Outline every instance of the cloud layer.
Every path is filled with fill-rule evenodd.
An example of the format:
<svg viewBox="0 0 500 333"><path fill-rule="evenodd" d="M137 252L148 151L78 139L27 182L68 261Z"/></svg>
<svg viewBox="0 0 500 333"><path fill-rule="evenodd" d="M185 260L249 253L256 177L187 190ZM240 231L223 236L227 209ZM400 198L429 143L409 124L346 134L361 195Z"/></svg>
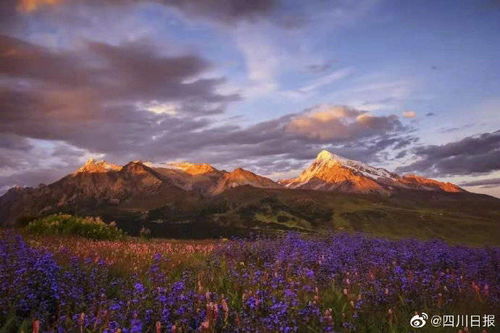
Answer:
<svg viewBox="0 0 500 333"><path fill-rule="evenodd" d="M464 186L472 186L470 187L479 186L485 188L496 187L500 185L500 178L491 178L489 179L483 179L475 181L464 182L459 185Z"/></svg>
<svg viewBox="0 0 500 333"><path fill-rule="evenodd" d="M416 148L414 152L419 159L415 162L398 169L399 172L421 172L429 175L438 176L465 175L487 173L500 169L500 130L492 133L484 133L477 136L473 136L467 137L458 141L442 145L432 145Z"/></svg>
<svg viewBox="0 0 500 333"><path fill-rule="evenodd" d="M153 134L161 135L162 122L169 122L169 127L179 130L189 130L206 124L199 117L222 113L226 104L238 99L238 95L221 95L216 90L223 78L206 79L197 77L209 68L209 63L202 58L193 54L177 56L165 56L157 53L148 43L138 42L117 46L108 45L103 43L89 42L80 50L73 52L56 52L6 36L0 36L0 74L3 78L0 82L0 133L9 133L39 139L62 140L79 147L83 147L96 151L109 151L112 147L126 150L129 145L139 146ZM183 123L178 119L148 111L147 102L176 104L181 116L190 117L190 121Z"/></svg>
<svg viewBox="0 0 500 333"><path fill-rule="evenodd" d="M70 0L5 0L6 4L2 6L12 14L16 11L22 14L31 13L42 10L46 10L56 6L73 5L83 4L93 6L132 6L141 3L153 3L177 9L188 15L202 17L217 21L221 23L230 23L241 20L253 20L262 16L266 16L270 14L279 7L279 0L255 0L251 1L243 0L206 0L202 1L194 0Z"/></svg>
<svg viewBox="0 0 500 333"><path fill-rule="evenodd" d="M219 126L207 119L181 118L167 114L158 114L128 108L106 109L106 122L92 122L83 132L70 125L71 130L62 131L63 126L41 121L35 129L26 129L18 135L7 134L11 137L6 142L6 153L11 157L6 161L0 161L0 169L10 170L33 154L37 150L22 135L44 134L45 140L61 140L52 153L44 158L48 161L55 160L60 163L59 157L64 155L68 158L60 169L67 171L82 161L83 156L93 152L114 162L122 163L135 159L143 159L158 162L169 160L182 160L213 163L220 167L232 168L242 166L267 175L294 170L301 167L316 155L319 150L326 148L344 156L369 162L388 158L388 150L402 149L413 143L417 139L406 132L408 128L404 127L396 117L379 117L345 106L323 106L256 124L245 128L232 125ZM13 185L12 181L21 182L31 185L53 179L53 173L42 165L36 172L35 164L28 167L25 173L8 179L0 177L0 186ZM335 113L335 119L321 123L318 134L317 128L311 127L309 132L295 130L298 119L308 119L322 112ZM48 136L52 131L57 131L56 138ZM359 126L366 127L365 131L359 130Z"/></svg>
<svg viewBox="0 0 500 333"><path fill-rule="evenodd" d="M335 140L345 140L358 139L362 137L367 137L382 133L401 130L403 127L397 116L374 116L367 112L343 106L330 107L328 106L322 106L292 118L286 127L287 132L298 134L308 138L322 141Z"/></svg>
<svg viewBox="0 0 500 333"><path fill-rule="evenodd" d="M370 33L375 12L384 3L377 0L347 1L211 0L5 0L0 2L0 190L13 184L28 185L51 181L75 168L87 157L105 158L118 164L137 159L157 161L184 160L214 163L220 168L246 167L263 174L276 176L299 169L321 149L328 149L340 155L391 168L396 160L406 159L415 162L401 169L439 175L486 173L497 168L498 150L489 141L499 133L488 133L449 145L415 147L417 126L429 124L431 119L420 115L443 117L454 104L435 105L431 95L417 90L430 82L402 76L399 47L390 43L382 48L373 43L380 35ZM344 38L342 32L351 30L352 38ZM404 53L410 54L411 45L404 45ZM392 36L392 27L400 26L394 21L387 33ZM396 51L383 53L391 47ZM455 128L462 124L451 122Z"/></svg>
<svg viewBox="0 0 500 333"><path fill-rule="evenodd" d="M230 161L255 160L264 168L259 159L274 156L299 160L312 157L319 149L326 147L347 152L348 157L361 157L366 161L375 159L378 153L391 146L400 148L412 142L397 116L378 116L346 106L320 106L266 121L245 128L234 125L217 125L215 116L222 114L228 104L239 99L239 95L223 95L216 90L224 80L220 78L202 78L202 74L210 68L210 63L195 54L173 55L161 54L145 40L118 45L94 42L86 42L76 51L55 51L6 36L0 36L0 74L4 78L0 82L0 108L5 111L0 114L0 133L20 138L60 141L92 153L103 154L114 160L141 159L157 160L195 157L209 162L224 163Z"/></svg>

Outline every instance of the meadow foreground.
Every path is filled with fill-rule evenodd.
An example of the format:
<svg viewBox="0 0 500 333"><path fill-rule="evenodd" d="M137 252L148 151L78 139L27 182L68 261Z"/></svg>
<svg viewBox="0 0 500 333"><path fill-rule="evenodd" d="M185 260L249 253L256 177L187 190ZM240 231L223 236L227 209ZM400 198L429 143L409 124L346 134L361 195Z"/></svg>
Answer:
<svg viewBox="0 0 500 333"><path fill-rule="evenodd" d="M410 240L392 241L370 238L360 235L339 234L321 238L306 238L291 233L279 239L248 241L169 241L130 239L119 241L95 241L71 237L23 236L8 231L0 236L0 332L31 331L33 326L40 327L40 332L277 332L402 332L413 331L409 324L410 318L417 312L432 314L494 314L500 303L500 292L498 288L500 248L453 247L440 242L426 242ZM464 327L458 326L448 330L455 333Z"/></svg>

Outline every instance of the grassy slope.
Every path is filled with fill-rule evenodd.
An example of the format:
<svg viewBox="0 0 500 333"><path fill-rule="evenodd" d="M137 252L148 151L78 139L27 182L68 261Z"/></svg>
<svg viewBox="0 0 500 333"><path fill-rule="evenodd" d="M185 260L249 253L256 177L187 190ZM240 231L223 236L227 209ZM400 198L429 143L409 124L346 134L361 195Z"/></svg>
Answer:
<svg viewBox="0 0 500 333"><path fill-rule="evenodd" d="M261 190L243 187L231 191L217 200L226 200L232 208L220 216L224 216L225 220L240 221L246 219L254 222L254 228L293 229L299 231L342 231L365 232L381 237L400 238L441 239L451 243L475 245L500 245L500 200L479 196L459 196L447 195L440 197L430 198L420 195L386 198L306 191Z"/></svg>
<svg viewBox="0 0 500 333"><path fill-rule="evenodd" d="M399 238L441 239L451 243L473 245L500 245L500 200L486 196L466 194L435 194L427 192L402 193L391 197L372 196L301 190L259 189L248 186L242 186L227 191L213 198L203 198L199 196L178 196L173 199L166 199L154 201L129 199L126 205L113 206L109 205L69 208L63 211L74 214L102 216L105 221L116 220L122 228L133 235L137 235L143 226L149 228L154 236L170 238L199 238L226 237L246 235L250 232L277 233L291 230L310 233L340 231L365 232L382 237Z"/></svg>

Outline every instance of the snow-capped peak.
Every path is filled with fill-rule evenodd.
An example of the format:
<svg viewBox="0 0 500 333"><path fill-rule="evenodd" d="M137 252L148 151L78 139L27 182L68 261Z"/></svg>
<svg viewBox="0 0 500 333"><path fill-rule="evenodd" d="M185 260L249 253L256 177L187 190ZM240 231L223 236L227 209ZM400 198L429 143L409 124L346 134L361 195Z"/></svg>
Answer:
<svg viewBox="0 0 500 333"><path fill-rule="evenodd" d="M341 156L332 153L326 150L322 150L318 155L317 154L316 161L322 162L320 161L331 161L343 164L351 162L355 162L357 161L350 160Z"/></svg>
<svg viewBox="0 0 500 333"><path fill-rule="evenodd" d="M322 150L317 156L316 159L317 161L326 160L330 160L334 158L334 154L326 150Z"/></svg>
<svg viewBox="0 0 500 333"><path fill-rule="evenodd" d="M315 164L319 164L322 166L329 166L335 164L337 164L355 171L362 174L364 176L377 179L378 178L389 178L393 179L399 177L383 168L378 168L372 167L362 162L354 160L348 159L344 157L334 154L326 150L322 150L316 157Z"/></svg>

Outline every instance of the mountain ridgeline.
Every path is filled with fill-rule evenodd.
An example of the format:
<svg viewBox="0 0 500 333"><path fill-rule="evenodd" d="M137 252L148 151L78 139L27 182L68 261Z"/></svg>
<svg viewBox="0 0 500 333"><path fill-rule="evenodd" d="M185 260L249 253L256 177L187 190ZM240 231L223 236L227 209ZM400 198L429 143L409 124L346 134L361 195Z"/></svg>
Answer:
<svg viewBox="0 0 500 333"><path fill-rule="evenodd" d="M217 169L208 164L172 163L159 166L137 161L120 166L101 161L90 160L75 172L49 185L42 185L36 188L12 188L0 198L0 222L6 226L20 225L33 218L59 212L88 216L102 216L104 220L114 220L129 233L134 234L144 227L149 228L155 236L199 238L244 235L251 233L273 233L292 230L311 233L337 231L361 231L383 236L398 237L441 238L454 242L481 244L495 244L500 237L497 222L500 218L500 200L488 196L470 193L455 185L413 175L400 175L338 156L323 150L312 163L297 178L275 181L241 168L229 172Z"/></svg>

